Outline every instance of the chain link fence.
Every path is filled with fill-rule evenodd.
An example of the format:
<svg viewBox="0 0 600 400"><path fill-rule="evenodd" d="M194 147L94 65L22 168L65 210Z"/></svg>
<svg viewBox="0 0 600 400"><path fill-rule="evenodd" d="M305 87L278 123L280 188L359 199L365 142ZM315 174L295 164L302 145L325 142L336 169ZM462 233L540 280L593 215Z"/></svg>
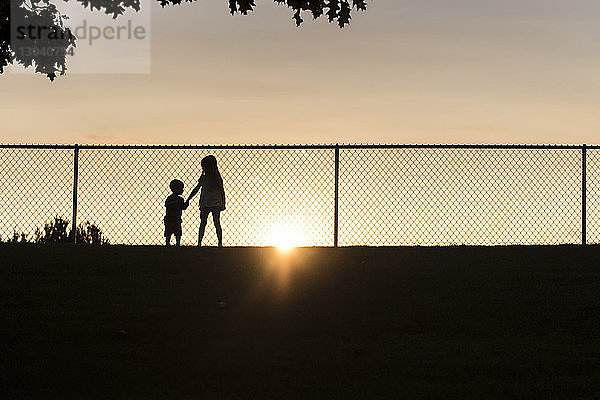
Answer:
<svg viewBox="0 0 600 400"><path fill-rule="evenodd" d="M227 197L227 208L221 216L225 246L260 246L279 245L302 246L486 245L588 243L600 242L600 147L591 146L455 145L414 145L381 146L359 145L273 146L153 146L1 145L0 150L2 193L0 200L0 235L4 241L20 231L32 238L34 231L56 216L95 224L112 244L151 245L163 243L164 200L170 194L169 181L180 178L185 184L184 198L192 190L201 174L200 160L211 153L217 158ZM197 196L183 215L182 244L196 245L199 213ZM216 245L216 238L210 221L202 244Z"/></svg>

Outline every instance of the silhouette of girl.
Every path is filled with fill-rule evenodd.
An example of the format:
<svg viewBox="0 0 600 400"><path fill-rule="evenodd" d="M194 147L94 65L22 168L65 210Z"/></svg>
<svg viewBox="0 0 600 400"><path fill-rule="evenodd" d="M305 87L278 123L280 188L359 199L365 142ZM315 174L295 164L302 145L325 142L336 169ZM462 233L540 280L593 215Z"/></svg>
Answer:
<svg viewBox="0 0 600 400"><path fill-rule="evenodd" d="M222 229L220 223L220 212L225 210L225 195L223 181L217 166L217 161L213 154L205 157L201 160L202 174L196 186L190 194L187 200L189 202L197 193L202 188L199 202L201 222L198 237L198 246L201 246L209 213L212 213L213 222L215 227L219 247L222 247Z"/></svg>

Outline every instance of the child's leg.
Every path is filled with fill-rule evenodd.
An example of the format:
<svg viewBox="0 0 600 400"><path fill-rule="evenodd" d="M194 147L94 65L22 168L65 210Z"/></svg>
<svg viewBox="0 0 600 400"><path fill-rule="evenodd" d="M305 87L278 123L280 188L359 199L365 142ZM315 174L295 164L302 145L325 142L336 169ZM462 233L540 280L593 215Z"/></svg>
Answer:
<svg viewBox="0 0 600 400"><path fill-rule="evenodd" d="M169 233L165 235L166 241L166 246L170 246L171 235L173 234Z"/></svg>
<svg viewBox="0 0 600 400"><path fill-rule="evenodd" d="M198 237L198 246L201 246L201 244L204 234L208 216L208 211L204 210L201 210L200 216L201 220Z"/></svg>
<svg viewBox="0 0 600 400"><path fill-rule="evenodd" d="M182 235L177 235L176 237L175 235L176 241L176 246L180 246L181 236Z"/></svg>
<svg viewBox="0 0 600 400"><path fill-rule="evenodd" d="M212 212L213 222L215 227L216 233L218 240L218 246L222 248L222 229L220 223L220 211L214 210Z"/></svg>

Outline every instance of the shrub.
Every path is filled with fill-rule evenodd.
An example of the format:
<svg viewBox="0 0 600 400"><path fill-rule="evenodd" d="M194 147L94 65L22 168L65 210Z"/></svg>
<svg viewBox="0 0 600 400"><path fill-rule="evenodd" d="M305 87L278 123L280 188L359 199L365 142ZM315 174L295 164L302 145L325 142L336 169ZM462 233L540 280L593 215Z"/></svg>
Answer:
<svg viewBox="0 0 600 400"><path fill-rule="evenodd" d="M56 216L53 221L45 224L43 228L44 232L43 236L40 235L36 236L36 242L41 243L57 243L68 242L72 236L68 230L69 221L61 217ZM39 232L36 230L36 234Z"/></svg>
<svg viewBox="0 0 600 400"><path fill-rule="evenodd" d="M28 240L28 234L14 230L12 237L7 239L6 243L64 243L73 241L73 228L69 229L70 221L60 216L56 216L54 219L44 225L43 229L36 228L32 239ZM95 245L109 245L109 240L104 237L100 228L94 224L87 221L77 226L77 242L80 243ZM2 241L0 236L0 243Z"/></svg>
<svg viewBox="0 0 600 400"><path fill-rule="evenodd" d="M9 237L6 242L9 243L28 243L27 237L29 235L23 232L19 232L13 229L13 233L12 237Z"/></svg>
<svg viewBox="0 0 600 400"><path fill-rule="evenodd" d="M82 243L94 245L109 245L109 240L103 237L102 231L94 224L86 220L85 224L80 224L77 228L77 242ZM72 231L71 233L71 239L72 237Z"/></svg>

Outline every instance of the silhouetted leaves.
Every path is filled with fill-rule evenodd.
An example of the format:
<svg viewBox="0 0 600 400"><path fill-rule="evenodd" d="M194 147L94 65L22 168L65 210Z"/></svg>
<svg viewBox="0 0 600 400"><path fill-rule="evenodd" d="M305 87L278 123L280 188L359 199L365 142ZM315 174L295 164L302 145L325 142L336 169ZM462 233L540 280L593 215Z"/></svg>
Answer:
<svg viewBox="0 0 600 400"><path fill-rule="evenodd" d="M358 11L362 11L366 10L366 0L352 0L352 6L348 0L273 0L278 3L285 4L294 11L293 17L298 27L303 21L301 14L305 10L311 13L314 19L321 17L327 9L326 14L329 22L337 22L341 28L350 23L352 10L354 8Z"/></svg>
<svg viewBox="0 0 600 400"><path fill-rule="evenodd" d="M69 240L69 232L68 227L70 222L63 218L56 216L52 222L44 224L44 231L43 236L39 237L41 242L51 243L55 243L66 242Z"/></svg>
<svg viewBox="0 0 600 400"><path fill-rule="evenodd" d="M308 3L308 8L312 14L314 18L315 19L316 19L323 15L324 11L324 2L317 0L309 0Z"/></svg>
<svg viewBox="0 0 600 400"><path fill-rule="evenodd" d="M86 8L93 10L98 10L103 12L108 15L112 14L113 18L117 18L118 16L123 14L127 8L131 8L136 11L140 11L140 4L139 0L76 0L80 3Z"/></svg>
<svg viewBox="0 0 600 400"><path fill-rule="evenodd" d="M109 240L103 237L102 231L94 224L87 221L83 224L80 224L77 228L77 243L96 245L106 245L110 244ZM70 236L72 239L72 231Z"/></svg>
<svg viewBox="0 0 600 400"><path fill-rule="evenodd" d="M366 10L366 1L364 0L353 0L353 5L357 10L364 11Z"/></svg>
<svg viewBox="0 0 600 400"><path fill-rule="evenodd" d="M3 21L8 21L6 25L2 27L2 44L6 40L9 47L0 63L3 66L13 62L28 67L35 67L35 72L45 74L52 80L58 75L64 74L66 70L65 58L69 48L75 45L75 37L68 28L64 27L63 16L59 13L54 4L41 2L34 5L22 7L14 7L11 12L9 1L0 0L8 5L7 15L3 17Z"/></svg>
<svg viewBox="0 0 600 400"><path fill-rule="evenodd" d="M239 0L237 1L238 5L238 10L241 14L246 15L247 15L248 11L252 11L255 4L253 0Z"/></svg>
<svg viewBox="0 0 600 400"><path fill-rule="evenodd" d="M0 74L4 72L4 68L11 62L10 37L10 0L0 0Z"/></svg>
<svg viewBox="0 0 600 400"><path fill-rule="evenodd" d="M345 25L350 23L351 15L351 7L347 1L342 1L341 4L341 8L338 14L338 24L342 29Z"/></svg>
<svg viewBox="0 0 600 400"><path fill-rule="evenodd" d="M301 14L300 10L297 10L294 15L293 18L296 22L296 26L300 26L301 24L304 20L301 18Z"/></svg>
<svg viewBox="0 0 600 400"><path fill-rule="evenodd" d="M63 75L66 71L66 55L76 44L76 39L69 29L65 27L63 21L67 16L60 15L53 2L57 0L42 0L38 1L24 0L0 0L0 74L4 73L4 68L10 64L18 64L28 67L34 67L36 72L44 74L52 80L58 75ZM335 22L342 28L350 23L352 11L366 11L366 0L329 0L272 0L293 10L292 18L298 27L304 22L302 14L307 11L315 20L326 14L329 22ZM140 0L69 0L76 1L86 8L109 15L116 18L124 13L127 9L140 10ZM50 27L54 37L38 37L27 32L15 41L16 27L29 25ZM245 15L254 10L255 0L227 0L231 14L239 13ZM168 5L175 5L196 0L156 0L164 7ZM27 51L29 49L46 49L53 48L52 54ZM11 1L14 7L11 14Z"/></svg>
<svg viewBox="0 0 600 400"><path fill-rule="evenodd" d="M7 239L6 243L35 243L39 244L50 243L66 243L73 242L73 229L69 229L70 221L57 215L54 219L44 225L43 229L36 228L34 233L33 238L29 239L29 235L23 232L13 231L13 235ZM77 230L77 242L82 244L103 245L109 245L109 240L103 237L102 231L94 224L88 221L83 224L78 225Z"/></svg>
<svg viewBox="0 0 600 400"><path fill-rule="evenodd" d="M326 8L329 22L337 22L341 28L350 23L351 17L351 13L353 8L357 11L366 11L366 0L352 0L352 5L349 0L272 0L280 4L286 5L294 11L292 18L295 22L297 26L300 26L304 20L301 13L305 11L311 13L314 19L321 17L325 12ZM253 10L256 3L252 0L227 0L231 14L240 13L244 15ZM180 4L182 0L158 0L163 7L170 4L175 5ZM97 0L87 0L91 2ZM184 0L187 1L195 1L193 0Z"/></svg>
<svg viewBox="0 0 600 400"><path fill-rule="evenodd" d="M331 23L331 22L335 21L338 15L339 9L339 1L337 0L329 0L326 5L329 11L327 13L329 22Z"/></svg>

